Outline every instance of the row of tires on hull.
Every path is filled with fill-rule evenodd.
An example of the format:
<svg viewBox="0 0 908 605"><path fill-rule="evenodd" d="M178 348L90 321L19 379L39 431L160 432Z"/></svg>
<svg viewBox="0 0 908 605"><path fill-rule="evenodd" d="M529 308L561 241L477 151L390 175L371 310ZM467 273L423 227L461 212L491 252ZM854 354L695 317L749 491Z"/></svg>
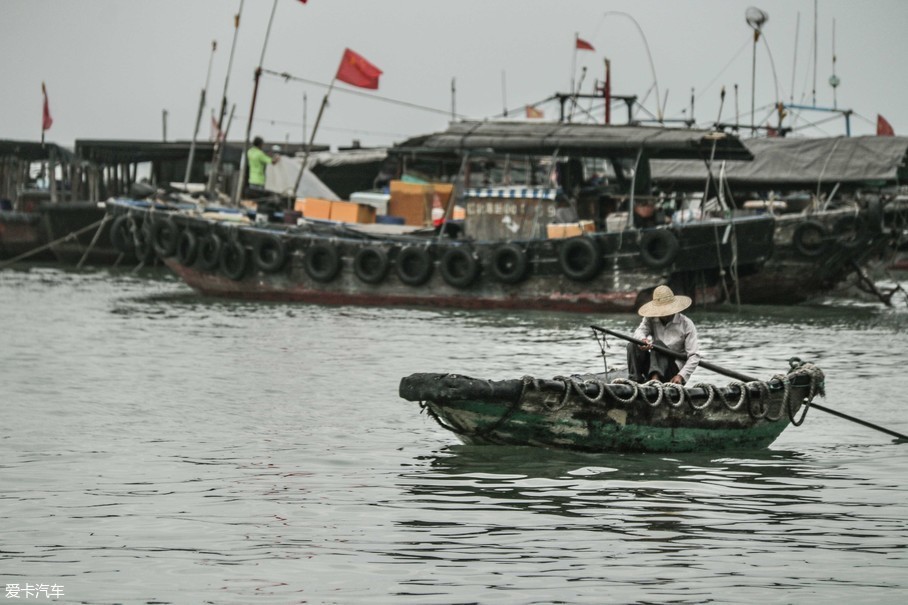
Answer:
<svg viewBox="0 0 908 605"><path fill-rule="evenodd" d="M880 223L874 222L872 213L842 216L832 224L831 228L817 220L807 220L799 224L793 231L792 240L793 247L798 254L807 258L815 258L825 255L836 245L848 250L859 249L868 243L873 236L881 232Z"/></svg>
<svg viewBox="0 0 908 605"><path fill-rule="evenodd" d="M162 258L175 257L182 265L208 271L218 271L232 280L242 279L252 267L269 274L283 270L293 248L303 251L303 268L313 280L325 283L332 281L339 275L344 266L342 246L328 239L295 237L289 238L262 230L243 230L242 237L237 229L198 229L188 226L181 228L172 218L160 218L143 223L131 215L121 215L114 220L111 235L114 245L122 251L135 251L141 262L156 255ZM367 284L379 284L393 271L402 283L417 287L427 282L437 268L445 282L454 287L465 288L474 283L483 272L494 281L505 284L518 284L530 276L534 254L529 245L512 242L477 246L461 243L437 246L435 241L379 244L369 240L352 243L352 268L358 279ZM617 248L617 235L595 237L578 237L558 240L552 257L557 260L558 270L569 279L580 282L592 280L601 272L605 256ZM672 231L660 229L646 232L641 235L639 253L645 266L658 269L671 265L677 254L680 243Z"/></svg>

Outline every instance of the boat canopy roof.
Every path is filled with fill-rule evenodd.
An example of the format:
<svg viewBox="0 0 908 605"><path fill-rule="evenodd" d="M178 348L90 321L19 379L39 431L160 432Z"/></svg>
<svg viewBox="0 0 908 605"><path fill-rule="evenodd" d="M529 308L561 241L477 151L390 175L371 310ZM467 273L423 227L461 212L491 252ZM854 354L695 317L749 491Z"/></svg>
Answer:
<svg viewBox="0 0 908 605"><path fill-rule="evenodd" d="M446 131L413 138L393 147L394 153L462 153L467 152L504 154L551 155L557 152L564 155L595 157L634 157L641 150L650 158L696 159L705 160L711 158L749 160L753 157L738 137L730 134L705 130L636 126L611 126L591 124L522 122L510 121L463 121L451 123Z"/></svg>
<svg viewBox="0 0 908 605"><path fill-rule="evenodd" d="M68 163L73 160L74 156L71 150L53 143L45 143L29 141L20 141L4 139L0 139L0 157L11 157L30 162L35 162L49 159L52 151L56 161L61 162Z"/></svg>
<svg viewBox="0 0 908 605"><path fill-rule="evenodd" d="M725 177L732 188L773 189L793 189L840 183L844 185L893 184L908 179L908 137L861 136L799 139L777 138L761 138L745 139L744 143L756 159L750 162L728 162L725 169ZM651 161L652 180L661 187L701 186L707 175L706 167L700 162L669 160Z"/></svg>
<svg viewBox="0 0 908 605"><path fill-rule="evenodd" d="M121 164L185 160L188 156L191 141L166 142L141 140L96 140L82 139L75 142L76 152L81 159L100 164ZM225 142L224 147L224 160L233 161L239 158L243 142ZM196 146L196 152L200 158L212 158L214 143L207 141L199 141Z"/></svg>
<svg viewBox="0 0 908 605"><path fill-rule="evenodd" d="M75 142L76 154L82 159L101 164L120 164L169 161L185 161L188 156L192 141L182 141L114 140L81 139ZM228 141L223 144L223 161L235 163L239 161L244 145L244 141ZM197 141L195 152L198 158L210 159L214 154L215 143L210 141ZM291 154L304 150L303 145L281 143L280 146L284 153ZM263 148L270 150L274 144L266 141ZM314 150L324 150L325 146L314 146Z"/></svg>

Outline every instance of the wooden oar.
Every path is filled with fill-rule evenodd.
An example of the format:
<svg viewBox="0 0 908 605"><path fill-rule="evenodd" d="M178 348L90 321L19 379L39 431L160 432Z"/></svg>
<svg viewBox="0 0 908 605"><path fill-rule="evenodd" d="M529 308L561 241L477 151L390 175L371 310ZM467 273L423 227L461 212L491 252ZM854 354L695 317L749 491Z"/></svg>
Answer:
<svg viewBox="0 0 908 605"><path fill-rule="evenodd" d="M849 415L811 401L810 406L827 413L882 432L895 437L901 441L908 442L908 436L864 420ZM699 366L744 382L752 382L758 379L708 362L700 359ZM645 345L644 341L635 338L631 336L596 325L591 325L591 329L612 335L637 345ZM677 359L687 359L686 355L668 348L653 343L653 348L661 353Z"/></svg>

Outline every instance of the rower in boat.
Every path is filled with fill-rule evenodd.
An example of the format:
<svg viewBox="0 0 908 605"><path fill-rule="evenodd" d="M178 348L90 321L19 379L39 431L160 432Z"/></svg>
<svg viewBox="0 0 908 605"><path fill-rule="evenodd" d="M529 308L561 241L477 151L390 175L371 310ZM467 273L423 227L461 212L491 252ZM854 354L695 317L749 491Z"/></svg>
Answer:
<svg viewBox="0 0 908 605"><path fill-rule="evenodd" d="M653 300L641 306L637 313L644 318L634 333L634 337L644 342L643 346L628 342L627 350L629 379L638 382L653 380L685 385L700 363L700 357L697 330L693 322L680 312L691 306L692 298L682 295L675 295L667 285L661 285L654 289ZM676 359L668 356L654 348L654 344L682 353L687 359Z"/></svg>

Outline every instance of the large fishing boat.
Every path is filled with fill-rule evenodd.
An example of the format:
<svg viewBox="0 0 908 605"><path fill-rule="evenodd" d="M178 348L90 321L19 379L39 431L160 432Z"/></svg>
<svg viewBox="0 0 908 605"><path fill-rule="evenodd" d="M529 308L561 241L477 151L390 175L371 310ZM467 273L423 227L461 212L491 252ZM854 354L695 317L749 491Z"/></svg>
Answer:
<svg viewBox="0 0 908 605"><path fill-rule="evenodd" d="M718 157L751 157L737 138L712 132L682 129L503 122L460 122L444 132L408 141L393 150L410 171L430 163L461 168L448 175L447 194L417 197L409 225L351 223L314 219L310 200L299 219L293 212L274 213L268 222L251 222L240 212L219 213L201 206L191 211L166 212L120 200L109 205L115 212L131 217L118 223L140 241L150 241L163 261L189 285L203 294L247 299L378 305L423 305L466 308L554 309L566 311L632 311L662 282L702 303L720 301L725 295L725 275L755 273L771 254L774 220L770 215L718 216L683 222L655 222L643 227L628 217L643 217L650 195L648 158L679 157L706 161ZM563 208L573 212L573 221L560 218ZM433 205L440 225L432 228ZM458 210L466 214L462 221L453 219Z"/></svg>

